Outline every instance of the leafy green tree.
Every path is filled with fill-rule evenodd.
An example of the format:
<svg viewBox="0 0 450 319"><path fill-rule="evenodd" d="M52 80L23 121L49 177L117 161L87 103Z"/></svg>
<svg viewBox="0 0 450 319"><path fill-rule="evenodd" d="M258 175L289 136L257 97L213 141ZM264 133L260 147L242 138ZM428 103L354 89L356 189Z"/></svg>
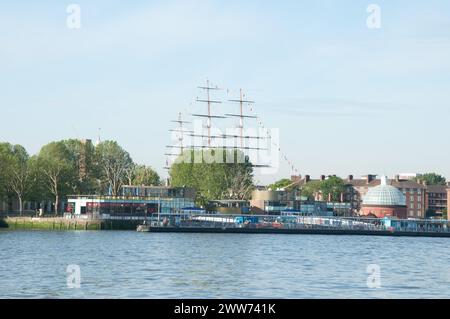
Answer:
<svg viewBox="0 0 450 319"><path fill-rule="evenodd" d="M434 173L427 173L415 178L415 181L420 182L418 181L424 182L428 185L445 185L446 183L446 178L441 175Z"/></svg>
<svg viewBox="0 0 450 319"><path fill-rule="evenodd" d="M23 202L30 189L31 182L31 173L29 165L29 155L23 146L19 145L14 145L7 143L1 143L0 148L0 158L1 174L3 194L4 195L14 194L18 201L19 205L19 211L22 215L23 209Z"/></svg>
<svg viewBox="0 0 450 319"><path fill-rule="evenodd" d="M183 153L170 168L169 172L172 186L189 187L197 189L197 203L201 205L205 206L209 200L220 199L248 199L253 189L253 170L252 165L242 152L236 150L230 151L226 151L220 149L213 149L197 151L190 150Z"/></svg>
<svg viewBox="0 0 450 319"><path fill-rule="evenodd" d="M315 195L321 191L321 181L310 181L302 186L301 189L301 195L308 198L308 200L313 200L315 199Z"/></svg>
<svg viewBox="0 0 450 319"><path fill-rule="evenodd" d="M331 201L340 201L341 194L345 192L345 185L344 181L340 178L335 176L331 176L323 181L311 181L303 185L301 189L301 195L308 198L310 200L314 200L319 193L323 199L321 200L327 201L331 198Z"/></svg>
<svg viewBox="0 0 450 319"><path fill-rule="evenodd" d="M15 145L12 149L9 180L8 183L8 187L16 196L18 200L19 206L19 211L21 215L23 211L23 201L28 194L32 182L31 177L31 172L29 164L29 156L25 148L19 145Z"/></svg>
<svg viewBox="0 0 450 319"><path fill-rule="evenodd" d="M10 144L8 143L0 143L0 199L2 199L6 196L7 192L7 189L6 182L8 178L7 174L9 165L10 165L9 158L10 148Z"/></svg>
<svg viewBox="0 0 450 319"><path fill-rule="evenodd" d="M95 151L96 164L98 169L100 181L102 185L107 187L112 195L115 196L119 195L120 189L127 180L127 173L133 166L133 162L128 152L123 149L116 141L105 141L96 146Z"/></svg>
<svg viewBox="0 0 450 319"><path fill-rule="evenodd" d="M282 179L268 186L271 190L283 189L287 188L287 187L292 185L294 183L289 179Z"/></svg>
<svg viewBox="0 0 450 319"><path fill-rule="evenodd" d="M246 200L251 197L251 193L254 189L253 178L253 167L249 160L244 158L243 162L239 163L237 159L244 156L242 152L238 151L230 151L228 155L234 157L237 163L229 163L225 164L224 172L224 176L226 188L221 197L227 199L242 200Z"/></svg>
<svg viewBox="0 0 450 319"><path fill-rule="evenodd" d="M60 201L61 198L69 193L74 187L72 186L76 183L77 175L77 171L71 160L70 153L64 142L52 142L42 147L36 159L36 166L39 176L39 180L43 182L47 189L54 199L54 209L55 215L57 215Z"/></svg>
<svg viewBox="0 0 450 319"><path fill-rule="evenodd" d="M74 184L72 185L74 194L91 194L98 191L98 183L99 177L98 166L95 165L95 148L91 142L86 140L69 139L62 141L68 152L68 159L75 169L77 175Z"/></svg>
<svg viewBox="0 0 450 319"><path fill-rule="evenodd" d="M323 199L327 201L330 198L332 202L333 201L340 201L341 194L344 193L345 189L345 185L344 181L340 178L335 176L330 176L330 177L323 181L321 181L320 188L320 189L322 193Z"/></svg>
<svg viewBox="0 0 450 319"><path fill-rule="evenodd" d="M131 185L139 185L154 186L159 185L161 184L161 180L158 174L154 169L149 166L141 165L134 165L132 172Z"/></svg>

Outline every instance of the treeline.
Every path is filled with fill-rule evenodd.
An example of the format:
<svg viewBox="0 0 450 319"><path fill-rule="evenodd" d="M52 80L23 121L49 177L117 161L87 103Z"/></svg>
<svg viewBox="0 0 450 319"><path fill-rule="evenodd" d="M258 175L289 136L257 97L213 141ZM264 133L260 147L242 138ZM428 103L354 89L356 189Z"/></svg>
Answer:
<svg viewBox="0 0 450 319"><path fill-rule="evenodd" d="M235 200L247 200L251 198L251 193L254 189L253 178L253 166L249 159L242 151L236 150L225 150L221 148L216 149L200 150L186 150L179 156L171 167L169 173L172 186L183 186L195 188L197 191L196 203L201 206L206 206L210 200L222 200L226 199Z"/></svg>
<svg viewBox="0 0 450 319"><path fill-rule="evenodd" d="M39 202L51 200L54 204L54 211L57 215L60 202L68 195L105 194L118 195L122 185L159 185L161 181L157 173L150 167L134 163L129 153L125 150L115 141L104 141L95 146L89 141L70 139L50 143L42 147L37 155L30 156L24 147L20 145L13 145L9 143L0 143L0 201L16 198L18 202L20 212L23 212L23 201L34 201Z"/></svg>
<svg viewBox="0 0 450 319"><path fill-rule="evenodd" d="M317 194L320 194L322 198L327 200L334 201L341 201L341 194L345 192L345 182L342 178L335 176L331 176L324 180L315 180L305 184L301 187L296 183L289 179L282 179L268 186L268 188L273 190L282 189L291 190L298 189L301 191L301 195L309 200L314 201Z"/></svg>

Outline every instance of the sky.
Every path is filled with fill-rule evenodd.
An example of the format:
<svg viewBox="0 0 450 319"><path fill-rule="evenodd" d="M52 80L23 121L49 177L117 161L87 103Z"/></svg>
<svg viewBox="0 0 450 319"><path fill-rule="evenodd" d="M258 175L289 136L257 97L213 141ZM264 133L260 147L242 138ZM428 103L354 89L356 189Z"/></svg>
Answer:
<svg viewBox="0 0 450 319"><path fill-rule="evenodd" d="M0 1L0 141L24 145L32 155L50 141L72 138L96 140L100 130L101 140L116 140L128 151L136 162L153 166L164 177L166 145L172 144L169 129L180 111L187 120L192 120L190 114L204 112L205 106L194 102L202 93L197 87L208 80L223 89L214 97L225 101L236 96L241 87L254 102L253 110L265 127L279 130L280 166L270 174L257 176L258 182L267 183L294 173L316 177L322 174L352 175L438 172L450 178L450 142L448 132L450 112L450 1L440 1L362 1L358 0L334 1L211 1L201 0L137 1ZM68 6L75 2L80 9L80 29L67 28ZM380 28L369 28L366 21L371 14L367 9L371 3L380 7ZM235 105L225 102L216 113L228 113ZM247 126L259 126L256 122Z"/></svg>

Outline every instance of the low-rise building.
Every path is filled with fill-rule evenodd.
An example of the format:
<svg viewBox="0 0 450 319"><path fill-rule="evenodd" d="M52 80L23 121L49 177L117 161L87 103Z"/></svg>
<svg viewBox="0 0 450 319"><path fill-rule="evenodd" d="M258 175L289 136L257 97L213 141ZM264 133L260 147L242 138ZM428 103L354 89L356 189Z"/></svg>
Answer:
<svg viewBox="0 0 450 319"><path fill-rule="evenodd" d="M341 197L340 203L335 203L335 206L340 208L335 210L335 214L347 216L350 215L358 215L361 211L363 207L363 198L371 189L380 185L382 181L374 174L368 174L356 180L353 175L349 175L347 179L344 179L345 185L345 189ZM425 218L426 206L427 201L426 196L426 186L413 180L413 175L402 174L408 179L402 179L399 174L393 179L389 181L389 185L398 189L405 196L406 212L406 218ZM301 188L308 183L312 182L325 180L326 176L322 175L320 179L312 180L308 174L304 178L296 177L291 179ZM327 201L327 199L323 198L320 193L315 194L315 201Z"/></svg>
<svg viewBox="0 0 450 319"><path fill-rule="evenodd" d="M425 218L426 204L426 186L409 179L407 180L401 180L398 175L396 178L389 181L389 185L393 186L402 192L406 200L407 218ZM363 179L355 179L350 176L346 182L346 197L351 198L352 206L355 211L361 211L364 196L368 193L371 188L381 185L381 179L376 179L376 175L371 175L363 176Z"/></svg>
<svg viewBox="0 0 450 319"><path fill-rule="evenodd" d="M360 211L360 215L364 216L380 218L389 217L394 217L402 219L407 219L407 212L406 195L397 188L388 184L387 177L383 176L380 181L380 185L370 188L367 193L363 197L362 206Z"/></svg>
<svg viewBox="0 0 450 319"><path fill-rule="evenodd" d="M141 217L149 214L160 213L165 214L176 213L184 209L195 207L194 203L196 194L195 189L180 187L152 186L123 186L121 192L121 196L85 195L76 195L68 196L68 205L66 212L79 217L100 217L106 215L109 217L121 217L125 216L134 217Z"/></svg>
<svg viewBox="0 0 450 319"><path fill-rule="evenodd" d="M445 215L448 211L448 204L449 206L448 198L450 192L450 188L446 185L427 185L426 190L426 211L429 217Z"/></svg>
<svg viewBox="0 0 450 319"><path fill-rule="evenodd" d="M207 211L212 213L217 212L215 213L230 214L246 214L250 213L250 202L246 200L213 200L208 202Z"/></svg>
<svg viewBox="0 0 450 319"><path fill-rule="evenodd" d="M272 215L275 214L279 214L284 211L289 210L300 210L301 200L297 192L298 191L276 190L255 190L252 194L252 198L250 202L252 212L264 214L265 213Z"/></svg>

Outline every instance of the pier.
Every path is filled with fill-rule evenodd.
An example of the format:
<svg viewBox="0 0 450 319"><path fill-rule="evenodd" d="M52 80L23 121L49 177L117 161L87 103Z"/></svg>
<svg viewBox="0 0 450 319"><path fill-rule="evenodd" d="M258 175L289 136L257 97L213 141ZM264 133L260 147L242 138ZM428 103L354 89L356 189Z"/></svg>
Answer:
<svg viewBox="0 0 450 319"><path fill-rule="evenodd" d="M357 218L310 216L294 216L290 215L284 216L258 216L226 215L216 214L214 215L196 215L164 216L145 225L138 226L137 230L141 232L206 233L236 233L259 234L306 234L329 235L350 235L383 236L434 237L450 237L450 222L445 220L426 220L385 218L381 219L373 218Z"/></svg>

